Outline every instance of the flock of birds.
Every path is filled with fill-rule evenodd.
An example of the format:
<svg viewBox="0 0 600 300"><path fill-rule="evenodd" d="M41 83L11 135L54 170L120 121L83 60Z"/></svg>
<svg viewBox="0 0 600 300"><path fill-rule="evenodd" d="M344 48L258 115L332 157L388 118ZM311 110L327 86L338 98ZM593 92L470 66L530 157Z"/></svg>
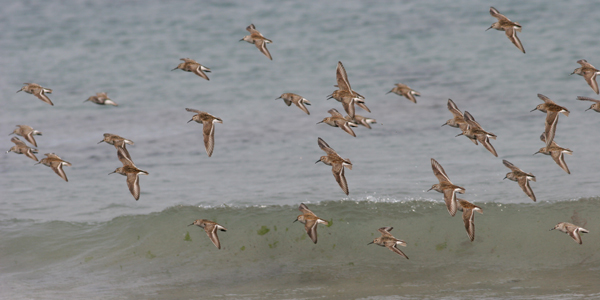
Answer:
<svg viewBox="0 0 600 300"><path fill-rule="evenodd" d="M347 115L343 115L334 107L327 112L332 116L324 118L321 122L341 129L353 136L357 136L351 128L362 125L370 129L377 120L356 114L356 106L368 112L364 97L352 89L345 68L339 61L336 70L337 89L327 96L340 102ZM483 213L481 208L463 199L457 198L456 193L465 193L465 188L453 184L439 162L432 158L431 163L433 172L439 182L428 189L443 193L448 212L453 217L458 209L463 212L463 222L469 238L472 242L475 236L474 225L474 212ZM564 160L564 154L572 154L571 150L559 146L554 140L557 128L559 113L569 116L569 111L544 95L538 94L539 98L545 102L532 109L546 113L545 129L540 138L545 144L537 153L550 155L565 172L571 174ZM497 158L498 154L490 142L490 138L496 140L496 135L483 129L468 111L461 112L452 100L448 99L448 108L454 117L444 124L461 130L460 135L466 136L475 144L480 143ZM116 147L117 156L123 166L110 173L118 173L127 177L126 182L131 193L137 201L140 196L139 175L148 175L149 173L136 167L126 147L127 144L134 145L133 141L114 134L106 133L100 143L105 142ZM333 175L343 192L348 196L349 190L344 173L345 168L352 169L351 160L342 157L319 136L318 145L326 154L316 161L331 166ZM38 150L28 146L16 136L10 140L15 144L8 152L23 154L41 164L51 167L57 175L68 182L63 166L72 166L69 162L63 160L54 153L47 153L45 158L38 160L35 154ZM222 119L200 110L185 108L196 114L187 122L195 121L202 124L205 149L209 157L213 154L214 146L214 123L223 123ZM499 20L487 28L504 31L511 42L525 54L524 47L515 32L521 32L521 24L511 21L492 6L489 13ZM517 182L526 195L535 202L536 198L528 182L537 180L533 174L525 172L506 160L502 163L511 170L504 178ZM317 244L317 224L329 225L327 221L318 217L303 203L298 207L302 214L295 219L305 225L305 230L313 242ZM406 242L396 238L390 234L392 227L382 227L377 230L382 234L370 243L386 247L392 251L408 259L398 246L406 246ZM267 57L273 59L265 44L273 42L266 38L251 24L245 29L251 33L240 40L253 44ZM582 75L597 95L599 93L596 77L600 72L585 60L578 60L581 67L574 70L572 74ZM217 248L222 248L216 231L227 231L224 227L210 220L198 219L188 226L196 225L204 229L210 239ZM208 80L206 73L212 70L192 59L182 58L182 63L172 70L180 69ZM20 90L33 95L50 105L54 105L47 95L53 91L34 83L25 83ZM285 93L275 99L282 99L289 107L293 103L305 113L311 115L306 106L312 104L302 96L292 93ZM553 228L569 234L577 243L582 244L580 233L588 233L587 229L562 221ZM18 125L12 134L20 135L33 146L38 147L34 137L43 133L26 125ZM399 82L389 93L400 95L415 103L420 93ZM99 93L85 100L96 104L118 106L104 93ZM594 102L589 109L600 112L600 100L579 96L578 100L590 101Z"/></svg>

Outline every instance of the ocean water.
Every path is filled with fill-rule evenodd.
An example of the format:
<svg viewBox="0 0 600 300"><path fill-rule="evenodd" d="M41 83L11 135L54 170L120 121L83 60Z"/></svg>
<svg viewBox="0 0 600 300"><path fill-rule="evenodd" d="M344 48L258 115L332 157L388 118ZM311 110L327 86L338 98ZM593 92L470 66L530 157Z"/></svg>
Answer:
<svg viewBox="0 0 600 300"><path fill-rule="evenodd" d="M465 299L600 299L599 191L596 179L600 163L597 155L599 114L586 110L591 103L575 100L578 95L599 98L579 75L568 76L583 58L598 66L599 3L587 1L552 2L544 1L367 1L290 2L266 1L127 1L103 3L96 1L2 1L0 27L0 128L7 138L0 139L0 148L8 150L12 145L8 135L17 124L27 124L44 133L36 138L40 157L52 151L73 164L64 168L70 182L64 182L50 169L14 152L0 156L0 299L318 299ZM343 61L353 89L364 95L372 114L357 109L357 114L378 119L372 130L355 127L356 138L320 122L331 108L343 110L339 102L325 99L334 90L336 62ZM430 166L431 157L440 162L454 183L467 188L463 198L483 208L484 215L475 215L476 236L470 243L460 216L449 217L441 193L427 191L436 181ZM565 158L572 174L564 173L549 156L531 155L544 145L538 138L544 128L545 114L530 111L540 103L538 92L571 110L568 118L561 114L555 141L575 153ZM458 128L440 127L451 115L445 106L449 98L499 138L492 141L499 157L459 136ZM140 177L141 197L136 202L128 191L123 175L106 175L121 165L113 146L98 142L107 131L135 141L128 149L137 166L151 174ZM319 136L354 166L345 172L351 195L344 195L326 165L313 163L324 153L316 144ZM495 20L488 12L490 4L524 28L519 36L528 54L521 53L500 31L486 30ZM216 126L214 156L207 157L202 140L202 128L184 108L202 109L224 120ZM300 224L294 222L301 202L333 225L319 227L319 243L313 245ZM367 245L383 226L394 226L393 235L406 241L409 261L377 245ZM538 200L534 204L513 181L502 180L508 171L501 161L505 158L538 179L530 184ZM229 230L219 233L223 249L217 250L199 227L187 227L197 218L214 219ZM273 62L247 42L239 42L250 23L274 43L268 45ZM563 221L579 224L590 231L579 246L568 235L548 229ZM209 80L173 68L186 56L212 69ZM19 90L25 81L53 89L51 106ZM284 92L298 93L311 101L310 116L276 98ZM422 93L415 104L388 91L399 81ZM120 106L106 107L82 102L96 92L106 92Z"/></svg>

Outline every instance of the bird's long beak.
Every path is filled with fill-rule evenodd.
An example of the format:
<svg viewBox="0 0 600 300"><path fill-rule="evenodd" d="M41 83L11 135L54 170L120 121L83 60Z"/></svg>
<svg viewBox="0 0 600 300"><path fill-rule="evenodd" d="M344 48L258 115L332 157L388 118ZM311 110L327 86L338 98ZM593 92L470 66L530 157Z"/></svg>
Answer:
<svg viewBox="0 0 600 300"><path fill-rule="evenodd" d="M39 162L33 165L41 164L41 162ZM7 151L7 153L8 153L8 152Z"/></svg>
<svg viewBox="0 0 600 300"><path fill-rule="evenodd" d="M319 160L315 162L315 164L321 162L320 158ZM8 153L8 152L7 151L7 153Z"/></svg>
<svg viewBox="0 0 600 300"><path fill-rule="evenodd" d="M193 119L193 118L187 122L188 123L194 120Z"/></svg>
<svg viewBox="0 0 600 300"><path fill-rule="evenodd" d="M280 97L276 98L275 99L275 100L280 99L282 98Z"/></svg>
<svg viewBox="0 0 600 300"><path fill-rule="evenodd" d="M20 92L21 91L23 90L18 90L16 93Z"/></svg>
<svg viewBox="0 0 600 300"><path fill-rule="evenodd" d="M88 101L90 100L88 99L87 99L82 102L84 103Z"/></svg>
<svg viewBox="0 0 600 300"><path fill-rule="evenodd" d="M244 39L243 38L238 41L243 41Z"/></svg>
<svg viewBox="0 0 600 300"><path fill-rule="evenodd" d="M368 245L373 244L375 242L373 241L367 244Z"/></svg>
<svg viewBox="0 0 600 300"><path fill-rule="evenodd" d="M539 153L541 152L539 151L537 151L537 152L532 155L535 155Z"/></svg>
<svg viewBox="0 0 600 300"><path fill-rule="evenodd" d="M551 231L555 229L557 228L553 228L548 231Z"/></svg>
<svg viewBox="0 0 600 300"><path fill-rule="evenodd" d="M109 175L117 172L115 171L112 172L107 174Z"/></svg>
<svg viewBox="0 0 600 300"><path fill-rule="evenodd" d="M484 31L488 31L488 30L493 28L493 25L491 26Z"/></svg>
<svg viewBox="0 0 600 300"><path fill-rule="evenodd" d="M571 73L571 74L568 75L572 75L576 73L574 72Z"/></svg>
<svg viewBox="0 0 600 300"><path fill-rule="evenodd" d="M461 133L455 136L456 137L463 135L463 133Z"/></svg>
<svg viewBox="0 0 600 300"><path fill-rule="evenodd" d="M428 192L434 188L432 186L431 188L426 191Z"/></svg>
<svg viewBox="0 0 600 300"><path fill-rule="evenodd" d="M103 140L97 143L98 144L99 144L105 141Z"/></svg>
<svg viewBox="0 0 600 300"><path fill-rule="evenodd" d="M293 223L298 221L298 219L295 219L293 222Z"/></svg>
<svg viewBox="0 0 600 300"><path fill-rule="evenodd" d="M325 121L321 121L317 123L316 124L324 123L323 122Z"/></svg>
<svg viewBox="0 0 600 300"><path fill-rule="evenodd" d="M593 108L590 108L592 107L589 108L584 111L587 111Z"/></svg>
<svg viewBox="0 0 600 300"><path fill-rule="evenodd" d="M529 112L532 112L536 110L538 109L536 108L534 108L534 109Z"/></svg>
<svg viewBox="0 0 600 300"><path fill-rule="evenodd" d="M503 180L507 178L506 175L503 179Z"/></svg>
<svg viewBox="0 0 600 300"><path fill-rule="evenodd" d="M390 91L386 93L386 95L392 92L394 90L390 90Z"/></svg>
<svg viewBox="0 0 600 300"><path fill-rule="evenodd" d="M177 67L171 70L172 71L179 69L178 68Z"/></svg>
<svg viewBox="0 0 600 300"><path fill-rule="evenodd" d="M189 223L188 227L194 225L194 223L190 224Z"/></svg>
<svg viewBox="0 0 600 300"><path fill-rule="evenodd" d="M441 127L442 127L448 124L446 123L440 126Z"/></svg>

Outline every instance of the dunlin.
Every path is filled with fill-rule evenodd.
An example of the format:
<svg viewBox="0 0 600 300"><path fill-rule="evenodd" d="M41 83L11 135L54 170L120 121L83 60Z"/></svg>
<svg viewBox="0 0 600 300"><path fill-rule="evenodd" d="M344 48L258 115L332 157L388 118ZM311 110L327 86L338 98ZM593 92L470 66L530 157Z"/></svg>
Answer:
<svg viewBox="0 0 600 300"><path fill-rule="evenodd" d="M362 125L368 128L368 129L372 129L371 128L370 124L376 123L376 120L371 118L369 118L356 114L355 114L354 118L350 118L348 115L344 117L348 122L352 122L353 123Z"/></svg>
<svg viewBox="0 0 600 300"><path fill-rule="evenodd" d="M476 211L483 214L482 209L479 207L463 199L457 198L458 204L458 209L463 212L463 220L468 236L472 242L474 239L475 234L474 223L474 212Z"/></svg>
<svg viewBox="0 0 600 300"><path fill-rule="evenodd" d="M521 33L521 26L518 22L514 22L510 21L507 17L499 13L500 12L493 7L490 7L490 14L494 17L498 19L498 21L492 24L486 31L493 28L497 30L504 31L510 41L519 49L524 53L525 53L523 46L516 33L517 31Z"/></svg>
<svg viewBox="0 0 600 300"><path fill-rule="evenodd" d="M10 140L16 145L12 147L5 153L13 152L19 154L24 154L28 157L36 161L38 161L37 157L33 154L38 152L38 150L36 149L31 148L28 146L18 138L14 137Z"/></svg>
<svg viewBox="0 0 600 300"><path fill-rule="evenodd" d="M463 113L459 110L456 104L450 99L448 99L448 103L447 104L449 111L453 114L453 118L446 121L447 122L441 126L447 125L452 127L459 128L461 124L462 125L467 126L466 122L464 119Z"/></svg>
<svg viewBox="0 0 600 300"><path fill-rule="evenodd" d="M600 73L600 70L596 69L594 66L589 63L584 59L582 59L577 61L581 66L573 71L570 75L577 74L583 76L586 81L594 91L597 94L599 94L599 90L598 85L596 80L596 76Z"/></svg>
<svg viewBox="0 0 600 300"><path fill-rule="evenodd" d="M134 142L130 140L114 134L106 133L105 132L103 140L97 143L99 144L105 142L109 144L114 146L116 148L118 152L124 152L122 153L133 165L133 162L129 153L127 149L126 148L126 144L133 145L134 145Z"/></svg>
<svg viewBox="0 0 600 300"><path fill-rule="evenodd" d="M19 128L17 128L10 134L15 134L24 137L28 142L36 147L37 147L37 145L36 141L33 136L34 135L42 135L41 131L35 130L31 127L26 125L15 125Z"/></svg>
<svg viewBox="0 0 600 300"><path fill-rule="evenodd" d="M215 222L204 219L197 219L191 224L187 226L189 226L196 225L204 229L206 233L214 245L219 249L221 249L220 242L220 241L217 234L217 230L223 231L227 231L227 229L220 225Z"/></svg>
<svg viewBox="0 0 600 300"><path fill-rule="evenodd" d="M477 145L477 140L490 152L495 156L498 156L496 151L489 141L489 138L496 139L496 135L490 132L485 131L468 111L464 111L464 119L468 126L461 126L462 133L458 134L457 136L463 135L467 137Z"/></svg>
<svg viewBox="0 0 600 300"><path fill-rule="evenodd" d="M579 96L578 95L577 100L591 101L594 102L586 111L591 109L597 112L600 112L600 100L597 100L589 97Z"/></svg>
<svg viewBox="0 0 600 300"><path fill-rule="evenodd" d="M433 172L439 181L439 184L435 184L427 191L434 190L444 194L444 200L446 204L449 214L453 217L456 213L457 208L456 197L456 192L461 193L461 194L465 192L465 189L459 186L453 185L443 168L436 160L432 158L431 160L431 164Z"/></svg>
<svg viewBox="0 0 600 300"><path fill-rule="evenodd" d="M394 227L383 227L378 229L381 234L381 236L375 239L371 242L366 245L375 244L384 247L386 247L392 251L407 259L409 258L396 246L400 245L406 247L406 242L402 240L396 238L389 233Z"/></svg>
<svg viewBox="0 0 600 300"><path fill-rule="evenodd" d="M541 154L550 155L557 164L566 172L570 174L569 169L564 159L564 153L572 155L573 151L569 149L560 147L555 141L552 141L549 146L544 147L534 154L541 153ZM545 133L542 133L539 139L546 143L546 138Z"/></svg>
<svg viewBox="0 0 600 300"><path fill-rule="evenodd" d="M292 102L293 103L297 106L303 111L309 115L311 114L309 112L305 105L311 105L311 103L306 99L299 95L292 93L284 93L279 97L275 99L283 99L287 106L291 106Z"/></svg>
<svg viewBox="0 0 600 300"><path fill-rule="evenodd" d="M90 101L90 102L101 105L109 105L118 106L118 104L108 97L106 93L102 92L103 93L97 93L95 96L91 96L86 100L84 102Z"/></svg>
<svg viewBox="0 0 600 300"><path fill-rule="evenodd" d="M406 97L409 100L414 103L417 103L415 96L420 96L420 93L412 89L406 85L405 84L397 83L395 87L387 93L385 94L394 93L398 95Z"/></svg>
<svg viewBox="0 0 600 300"><path fill-rule="evenodd" d="M553 228L549 230L553 230L556 229L565 233L572 237L574 241L578 243L578 244L582 244L582 240L580 234L581 233L589 233L589 231L588 230L570 223L566 222L562 222L557 224L554 228Z"/></svg>
<svg viewBox="0 0 600 300"><path fill-rule="evenodd" d="M323 140L319 136L318 140L318 144L321 149L326 152L327 156L321 156L319 160L315 163L322 162L327 165L332 166L332 172L334 177L346 195L350 194L349 193L347 182L345 178L344 171L344 166L352 171L352 162L348 159L344 159L339 156L334 149L333 149Z"/></svg>
<svg viewBox="0 0 600 300"><path fill-rule="evenodd" d="M503 160L503 164L513 172L507 173L504 179L507 179L518 182L518 183L521 188L525 193L527 195L535 202L536 198L530 186L529 181L537 181L534 175L530 173L526 173L511 163L506 160Z"/></svg>
<svg viewBox="0 0 600 300"><path fill-rule="evenodd" d="M203 72L211 72L211 70L192 59L188 58L181 58L180 60L181 60L185 62L181 63L175 68L170 71L173 71L179 69L180 69L187 72L192 72L197 75L207 80L209 80L208 76Z"/></svg>
<svg viewBox="0 0 600 300"><path fill-rule="evenodd" d="M21 91L23 91L27 93L32 94L39 98L41 100L53 106L53 104L51 100L46 96L46 93L50 94L52 91L51 89L45 88L37 84L33 83L24 83L24 85L17 93Z"/></svg>
<svg viewBox="0 0 600 300"><path fill-rule="evenodd" d="M563 113L565 116L569 116L570 111L563 107L558 105L553 101L547 97L541 94L536 95L545 102L536 106L532 111L538 110L547 113L545 124L545 133L547 138L546 141L548 147L555 137L555 135L559 113Z"/></svg>
<svg viewBox="0 0 600 300"><path fill-rule="evenodd" d="M339 127L346 132L351 135L355 137L356 137L355 132L351 129L351 125L353 127L357 127L358 125L354 123L349 121L345 118L335 109L331 109L327 112L332 115L331 117L327 117L325 118L321 121L316 124L325 123L333 127Z"/></svg>
<svg viewBox="0 0 600 300"><path fill-rule="evenodd" d="M140 198L140 194L139 175L149 175L149 173L145 171L138 169L133 163L130 159L123 155L123 151L118 151L117 153L120 161L122 162L123 166L116 169L108 175L114 173L118 173L127 177L126 181L129 189L136 201Z"/></svg>
<svg viewBox="0 0 600 300"><path fill-rule="evenodd" d="M197 113L187 122L195 121L203 124L203 133L205 148L209 158L212 154L214 149L214 123L224 123L221 119L210 114L205 112L193 109L186 108L187 111Z"/></svg>
<svg viewBox="0 0 600 300"><path fill-rule="evenodd" d="M298 209L303 213L298 216L294 222L298 221L305 225L305 229L308 235L315 244L317 243L317 225L320 224L329 225L328 221L325 220L318 217L310 210L308 208L305 204L301 203Z"/></svg>
<svg viewBox="0 0 600 300"><path fill-rule="evenodd" d="M371 111L368 108L364 103L364 97L351 89L351 88L346 71L341 61L339 61L336 70L336 75L337 85L334 86L339 88L327 97L328 99L333 98L341 102L345 110L350 117L354 119L355 109L354 105L356 105L369 112Z"/></svg>
<svg viewBox="0 0 600 300"><path fill-rule="evenodd" d="M267 43L272 43L272 41L266 38L257 30L256 30L254 25L250 24L246 29L251 34L244 37L239 41L245 41L249 43L253 44L266 56L271 60L272 60L271 54L269 52L266 46Z"/></svg>
<svg viewBox="0 0 600 300"><path fill-rule="evenodd" d="M67 176L66 175L63 169L63 166L71 166L71 163L65 161L60 158L60 157L53 153L46 153L46 158L41 159L38 163L52 168L56 174L66 181L68 182Z"/></svg>

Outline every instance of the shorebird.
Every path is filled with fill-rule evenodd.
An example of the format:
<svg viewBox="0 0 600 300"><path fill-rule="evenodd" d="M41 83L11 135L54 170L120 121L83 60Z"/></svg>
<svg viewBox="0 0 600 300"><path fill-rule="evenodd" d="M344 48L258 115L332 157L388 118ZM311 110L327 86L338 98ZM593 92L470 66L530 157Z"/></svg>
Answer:
<svg viewBox="0 0 600 300"><path fill-rule="evenodd" d="M406 242L402 240L398 239L391 235L390 231L394 228L392 227L384 227L377 229L381 234L381 236L375 239L371 242L366 245L375 244L383 247L387 247L390 250L407 259L409 258L396 246L400 245L406 247Z"/></svg>
<svg viewBox="0 0 600 300"><path fill-rule="evenodd" d="M600 112L600 100L597 100L589 97L579 96L578 95L577 100L590 101L594 102L589 108L584 111L587 111L591 109L597 112Z"/></svg>
<svg viewBox="0 0 600 300"><path fill-rule="evenodd" d="M474 224L474 212L476 211L479 213L483 214L482 209L479 207L463 199L457 198L458 204L458 210L463 211L463 221L469 238L471 242L474 240L475 233Z"/></svg>
<svg viewBox="0 0 600 300"><path fill-rule="evenodd" d="M272 61L272 57L268 50L266 46L267 43L272 43L272 41L266 38L257 30L256 30L254 25L250 24L246 29L251 34L244 37L239 41L245 41L249 43L253 44L266 56Z"/></svg>
<svg viewBox="0 0 600 300"><path fill-rule="evenodd" d="M110 105L117 106L119 105L109 98L108 97L106 93L102 92L103 93L98 93L94 96L91 96L86 100L84 102L90 101L90 102L101 105Z"/></svg>
<svg viewBox="0 0 600 300"><path fill-rule="evenodd" d="M573 151L569 149L560 147L555 141L552 141L549 146L544 147L534 154L541 153L541 154L550 155L557 164L566 172L570 174L569 169L564 159L564 153L572 155ZM546 137L544 132L540 137L540 141L546 142Z"/></svg>
<svg viewBox="0 0 600 300"><path fill-rule="evenodd" d="M362 125L368 128L368 129L372 129L371 128L370 124L375 123L376 123L376 120L374 119L361 116L362 115L355 114L354 118L350 118L348 115L344 117L347 121L353 123Z"/></svg>
<svg viewBox="0 0 600 300"><path fill-rule="evenodd" d="M459 128L460 128L462 124L463 126L467 126L467 124L465 120L464 119L463 113L459 110L456 104L450 99L448 99L447 107L454 117L451 119L447 120L445 124L441 126L447 125L452 127Z"/></svg>
<svg viewBox="0 0 600 300"><path fill-rule="evenodd" d="M46 153L46 158L41 159L38 163L52 168L56 174L66 181L68 182L67 176L66 175L63 169L63 166L71 166L71 163L65 161L60 158L60 157L53 153Z"/></svg>
<svg viewBox="0 0 600 300"><path fill-rule="evenodd" d="M464 119L467 125L468 126L460 126L462 133L458 134L457 136L463 135L469 138L473 143L478 144L478 141L490 152L495 156L498 156L496 151L489 141L489 138L496 139L496 135L492 133L485 131L468 111L464 111Z"/></svg>
<svg viewBox="0 0 600 300"><path fill-rule="evenodd" d="M17 92L23 91L27 93L32 94L39 98L41 100L53 106L53 104L51 100L47 97L46 93L50 94L52 91L51 89L45 88L37 84L33 83L24 83L24 86L19 90Z"/></svg>
<svg viewBox="0 0 600 300"><path fill-rule="evenodd" d="M19 154L24 154L28 157L36 161L38 161L37 157L33 154L38 152L38 150L30 147L28 146L18 138L14 137L10 140L16 145L12 147L5 153L13 152Z"/></svg>
<svg viewBox="0 0 600 300"><path fill-rule="evenodd" d="M134 142L130 140L117 135L108 133L104 133L104 139L97 143L99 144L105 142L109 144L114 146L117 150L118 152L122 152L122 155L126 158L133 164L133 162L129 153L127 149L126 148L126 144L133 145L134 145Z"/></svg>
<svg viewBox="0 0 600 300"><path fill-rule="evenodd" d="M305 229L308 235L315 244L317 243L317 225L320 224L329 225L328 221L325 220L318 217L310 210L308 208L305 204L301 203L298 209L303 213L298 216L294 222L298 221L305 225Z"/></svg>
<svg viewBox="0 0 600 300"><path fill-rule="evenodd" d="M285 93L283 94L274 100L281 99L283 99L286 105L289 106L293 103L297 106L303 111L309 115L311 114L309 112L305 105L311 105L311 103L306 99L299 95L292 93Z"/></svg>
<svg viewBox="0 0 600 300"><path fill-rule="evenodd" d="M10 134L15 134L21 136L31 144L37 147L37 144L33 136L34 135L42 135L42 132L35 130L31 127L26 125L15 125L19 128L17 128Z"/></svg>
<svg viewBox="0 0 600 300"><path fill-rule="evenodd" d="M345 178L344 171L344 166L352 171L352 162L348 159L344 159L339 156L334 149L333 149L323 140L319 136L318 140L318 144L321 149L326 152L327 156L321 156L319 160L315 163L322 162L327 165L332 166L332 172L334 177L345 194L348 195L349 193L347 182Z"/></svg>
<svg viewBox="0 0 600 300"><path fill-rule="evenodd" d="M581 233L589 233L589 231L588 230L570 223L564 222L562 222L557 224L554 228L553 228L549 230L553 230L556 229L565 233L572 237L574 241L578 243L578 244L582 244L582 240L580 234Z"/></svg>
<svg viewBox="0 0 600 300"><path fill-rule="evenodd" d="M119 159L124 166L117 168L109 174L117 173L123 175L127 177L126 181L129 189L136 201L140 198L140 194L139 175L149 175L149 173L137 168L129 158L125 157L122 151L117 152Z"/></svg>
<svg viewBox="0 0 600 300"><path fill-rule="evenodd" d="M456 196L456 192L463 194L465 191L465 189L459 186L453 185L443 168L435 159L431 158L431 164L433 172L439 181L439 184L435 184L427 191L434 190L444 194L444 200L446 204L449 214L453 217L456 213L457 207Z"/></svg>
<svg viewBox="0 0 600 300"><path fill-rule="evenodd" d="M181 60L185 62L181 63L175 68L170 71L173 71L179 69L180 69L187 72L192 72L197 75L207 80L209 80L208 76L203 72L211 72L211 70L192 59L188 58L181 58L180 60Z"/></svg>
<svg viewBox="0 0 600 300"><path fill-rule="evenodd" d="M370 112L369 108L364 104L364 97L351 89L351 88L346 71L341 61L339 61L336 70L336 75L337 85L334 86L339 88L327 97L329 99L333 98L342 103L343 106L348 115L352 118L354 118L355 112L355 105L356 105L369 112Z"/></svg>
<svg viewBox="0 0 600 300"><path fill-rule="evenodd" d="M538 110L543 112L547 114L545 123L545 127L546 143L548 147L554 139L558 120L559 113L563 113L565 116L569 116L569 110L557 104L547 97L541 94L536 95L545 102L536 106L531 112Z"/></svg>
<svg viewBox="0 0 600 300"><path fill-rule="evenodd" d="M195 121L203 124L203 133L205 148L207 153L210 158L212 154L214 149L214 123L224 123L221 119L210 114L206 112L201 111L189 108L186 108L187 111L197 113L187 122Z"/></svg>
<svg viewBox="0 0 600 300"><path fill-rule="evenodd" d="M493 7L490 7L490 14L494 17L498 19L498 21L492 24L486 31L493 28L497 30L504 31L509 40L519 49L524 53L525 53L523 46L516 33L517 31L521 33L521 26L518 22L514 22L510 21L507 17L499 13L499 11Z"/></svg>
<svg viewBox="0 0 600 300"><path fill-rule="evenodd" d="M530 173L526 173L506 160L502 160L504 165L512 171L507 173L504 179L508 179L517 182L521 188L525 193L527 195L535 202L536 198L530 186L529 181L537 181L534 175Z"/></svg>
<svg viewBox="0 0 600 300"><path fill-rule="evenodd" d="M355 132L351 129L351 125L353 127L357 127L358 125L352 122L348 121L349 120L345 118L335 109L331 109L327 112L332 115L331 117L327 117L325 118L321 121L316 124L325 123L333 127L339 127L346 132L351 135L355 137L356 137Z"/></svg>
<svg viewBox="0 0 600 300"><path fill-rule="evenodd" d="M599 75L600 71L593 66L584 59L582 59L577 61L577 63L581 65L581 67L575 69L571 74L571 75L576 74L583 76L586 81L590 86L596 94L599 94L599 90L598 85L596 79L598 73Z"/></svg>
<svg viewBox="0 0 600 300"><path fill-rule="evenodd" d="M420 93L412 89L408 86L400 83L397 83L395 87L387 93L385 94L394 93L398 95L406 97L409 100L414 103L417 103L415 96L420 96Z"/></svg>
<svg viewBox="0 0 600 300"><path fill-rule="evenodd" d="M204 229L206 233L214 245L219 249L221 249L220 243L219 239L217 235L217 230L223 231L227 231L227 229L220 225L215 222L204 219L197 219L191 224L187 226L189 226L196 225Z"/></svg>

